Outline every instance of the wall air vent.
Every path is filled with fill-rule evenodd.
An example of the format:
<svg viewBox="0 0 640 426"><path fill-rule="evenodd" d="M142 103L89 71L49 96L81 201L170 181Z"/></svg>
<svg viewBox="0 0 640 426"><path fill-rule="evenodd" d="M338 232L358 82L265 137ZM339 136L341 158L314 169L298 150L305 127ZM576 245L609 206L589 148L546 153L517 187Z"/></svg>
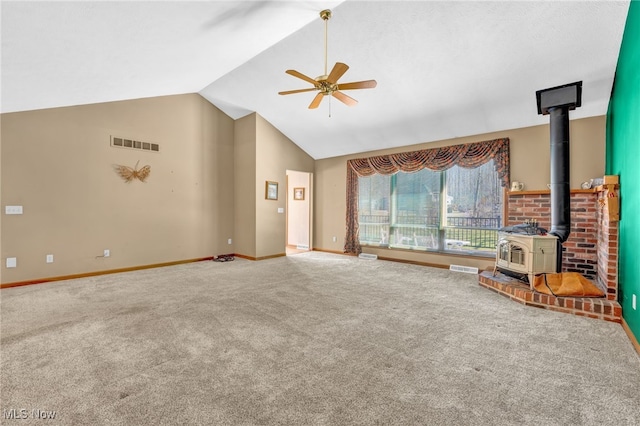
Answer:
<svg viewBox="0 0 640 426"><path fill-rule="evenodd" d="M123 138L119 137L111 136L111 146L115 147L136 149L155 152L159 152L159 145L154 143L139 141L131 139Z"/></svg>
<svg viewBox="0 0 640 426"><path fill-rule="evenodd" d="M478 274L478 268L458 265L455 265L451 264L449 270L457 272L461 272L473 274Z"/></svg>
<svg viewBox="0 0 640 426"><path fill-rule="evenodd" d="M377 259L377 255L373 254L365 253L360 253L358 257L361 259L370 260L375 260Z"/></svg>

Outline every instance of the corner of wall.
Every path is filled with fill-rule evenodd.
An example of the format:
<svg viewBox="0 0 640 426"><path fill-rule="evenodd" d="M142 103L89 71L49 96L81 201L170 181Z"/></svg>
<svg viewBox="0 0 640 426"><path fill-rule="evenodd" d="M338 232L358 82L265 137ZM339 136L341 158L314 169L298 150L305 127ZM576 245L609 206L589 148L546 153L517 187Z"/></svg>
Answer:
<svg viewBox="0 0 640 426"><path fill-rule="evenodd" d="M619 301L622 306L622 315L629 329L634 334L636 341L640 340L640 270L635 259L635 254L640 243L640 221L637 212L640 207L640 194L635 183L640 180L640 170L636 161L640 156L640 149L637 142L640 137L640 123L637 119L637 113L640 109L640 96L638 92L640 77L637 71L640 66L640 57L637 53L640 48L640 1L631 1L624 30L607 117L607 144L606 151L607 155L606 174L620 175L620 195L619 250Z"/></svg>

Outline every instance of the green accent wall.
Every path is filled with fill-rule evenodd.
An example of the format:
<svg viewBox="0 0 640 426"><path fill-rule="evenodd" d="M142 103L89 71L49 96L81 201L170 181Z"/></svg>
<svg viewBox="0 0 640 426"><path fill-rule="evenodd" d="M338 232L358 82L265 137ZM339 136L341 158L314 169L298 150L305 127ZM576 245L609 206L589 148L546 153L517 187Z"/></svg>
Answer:
<svg viewBox="0 0 640 426"><path fill-rule="evenodd" d="M621 219L619 225L619 301L622 306L623 317L638 341L640 341L640 263L638 259L640 247L640 75L640 1L633 0L630 4L618 61L614 85L607 115L606 175L620 175L620 209ZM636 298L636 311L632 307L633 294Z"/></svg>

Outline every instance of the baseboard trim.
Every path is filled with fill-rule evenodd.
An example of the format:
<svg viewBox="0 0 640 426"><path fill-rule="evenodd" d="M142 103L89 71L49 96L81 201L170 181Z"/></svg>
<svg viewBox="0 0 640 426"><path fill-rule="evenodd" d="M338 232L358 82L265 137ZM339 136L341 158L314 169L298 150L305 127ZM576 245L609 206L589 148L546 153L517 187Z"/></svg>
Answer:
<svg viewBox="0 0 640 426"><path fill-rule="evenodd" d="M380 256L378 254L378 260L392 261L401 263L410 264L421 266L431 267L443 269L449 269L449 265L431 263L411 260L402 259ZM339 254L349 256L357 256L356 254L350 253L345 253L341 251L330 250L317 248L313 248L313 251L323 252L335 254Z"/></svg>
<svg viewBox="0 0 640 426"><path fill-rule="evenodd" d="M640 344L635 336L629 327L624 318L622 318L622 322L621 323L624 330L638 354L639 356L640 354Z"/></svg>
<svg viewBox="0 0 640 426"><path fill-rule="evenodd" d="M257 261L264 260L286 256L286 253L280 253L273 255L258 257L254 257L236 253L236 254L233 255L236 257L241 258L253 261Z"/></svg>
<svg viewBox="0 0 640 426"><path fill-rule="evenodd" d="M422 266L437 268L444 269L449 269L449 265L431 263L411 260L392 258L388 257L384 257L378 256L378 260L383 260L396 262L415 265Z"/></svg>
<svg viewBox="0 0 640 426"><path fill-rule="evenodd" d="M313 248L312 251L324 252L327 253L344 255L349 256L357 256L354 254L350 253L346 253L342 251L325 249L317 248Z"/></svg>
<svg viewBox="0 0 640 426"><path fill-rule="evenodd" d="M126 272L170 266L195 262L211 260L214 258L212 257L205 257L203 258L199 258L176 261L145 265L130 267L107 270L61 276L44 278L32 280L0 284L0 289L10 288L14 287L46 283L51 282L89 277L103 275Z"/></svg>

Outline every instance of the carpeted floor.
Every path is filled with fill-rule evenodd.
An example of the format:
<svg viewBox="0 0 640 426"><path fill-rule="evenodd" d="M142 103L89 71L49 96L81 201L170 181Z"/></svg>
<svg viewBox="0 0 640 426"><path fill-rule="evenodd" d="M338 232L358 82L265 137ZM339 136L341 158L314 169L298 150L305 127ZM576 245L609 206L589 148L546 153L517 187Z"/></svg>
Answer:
<svg viewBox="0 0 640 426"><path fill-rule="evenodd" d="M426 267L315 252L262 261L204 262L1 290L1 424L130 425L640 425L640 359L619 324L526 307L478 286L477 276ZM55 419L47 421L33 417L55 411Z"/></svg>

